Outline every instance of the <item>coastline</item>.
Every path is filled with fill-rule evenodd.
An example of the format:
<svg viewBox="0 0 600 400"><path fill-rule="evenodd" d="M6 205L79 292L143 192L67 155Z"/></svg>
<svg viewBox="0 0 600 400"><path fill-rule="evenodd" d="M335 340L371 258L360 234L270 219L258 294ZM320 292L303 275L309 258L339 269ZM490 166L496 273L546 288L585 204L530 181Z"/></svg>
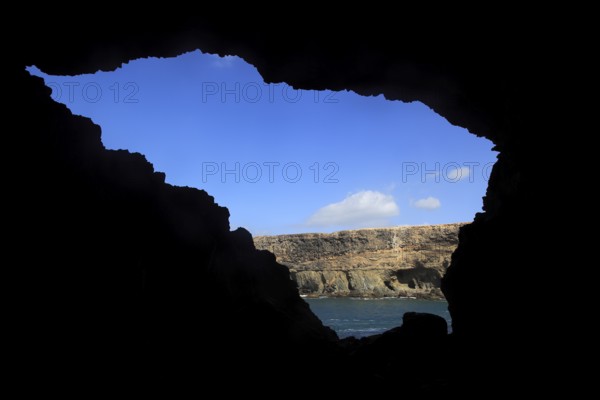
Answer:
<svg viewBox="0 0 600 400"><path fill-rule="evenodd" d="M269 251L275 255L278 262L289 268L291 279L296 283L299 293L307 298L323 296L338 297L362 297L366 298L403 297L430 300L445 300L441 288L441 280L450 264L451 256L458 244L458 231L465 223L383 228L371 228L349 231L342 231L329 234L302 234L255 237L254 241L257 249Z"/></svg>

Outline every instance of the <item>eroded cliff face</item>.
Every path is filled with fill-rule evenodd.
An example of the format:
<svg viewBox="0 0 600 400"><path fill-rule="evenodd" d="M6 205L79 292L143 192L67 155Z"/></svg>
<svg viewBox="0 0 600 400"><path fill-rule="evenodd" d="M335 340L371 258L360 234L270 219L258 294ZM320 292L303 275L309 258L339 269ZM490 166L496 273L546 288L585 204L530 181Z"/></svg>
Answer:
<svg viewBox="0 0 600 400"><path fill-rule="evenodd" d="M454 224L367 229L321 234L314 233L256 237L254 241L257 248L271 251L275 254L279 262L289 266L292 278L297 282L300 293L309 296L343 296L368 297L401 296L442 299L443 295L440 289L441 280L450 262L451 255L458 245L458 230L464 223Z"/></svg>

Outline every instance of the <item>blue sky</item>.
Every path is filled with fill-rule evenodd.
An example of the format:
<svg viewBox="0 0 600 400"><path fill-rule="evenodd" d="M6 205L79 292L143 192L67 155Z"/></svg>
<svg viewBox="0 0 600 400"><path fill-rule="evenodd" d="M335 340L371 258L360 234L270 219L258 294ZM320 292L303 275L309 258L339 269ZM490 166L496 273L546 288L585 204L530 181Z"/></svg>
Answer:
<svg viewBox="0 0 600 400"><path fill-rule="evenodd" d="M87 116L102 127L102 141L107 148L143 153L156 170L166 172L168 183L205 189L220 204L230 209L232 230L242 225L255 235L306 232L325 232L366 227L431 224L470 221L481 208L489 174L496 157L490 141L471 135L464 129L452 125L423 104L388 101L381 96L365 97L346 92L296 90L285 84L265 84L255 68L236 56L221 57L196 51L175 58L134 60L116 71L71 77L46 75L33 66L30 73L44 78L55 100L65 104L76 114Z"/></svg>

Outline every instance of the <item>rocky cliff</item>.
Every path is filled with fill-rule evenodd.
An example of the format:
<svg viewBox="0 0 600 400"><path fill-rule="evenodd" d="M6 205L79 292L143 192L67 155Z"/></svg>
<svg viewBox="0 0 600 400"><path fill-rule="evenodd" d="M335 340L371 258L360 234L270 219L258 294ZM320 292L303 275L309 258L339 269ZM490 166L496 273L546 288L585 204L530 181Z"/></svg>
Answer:
<svg viewBox="0 0 600 400"><path fill-rule="evenodd" d="M401 227L344 231L327 234L318 234L314 233L256 237L254 241L257 248L271 251L276 255L279 262L288 266L292 277L297 283L301 294L312 296L349 296L364 297L407 296L423 298L443 298L440 288L441 279L450 262L451 255L458 245L458 232L463 223L441 225Z"/></svg>

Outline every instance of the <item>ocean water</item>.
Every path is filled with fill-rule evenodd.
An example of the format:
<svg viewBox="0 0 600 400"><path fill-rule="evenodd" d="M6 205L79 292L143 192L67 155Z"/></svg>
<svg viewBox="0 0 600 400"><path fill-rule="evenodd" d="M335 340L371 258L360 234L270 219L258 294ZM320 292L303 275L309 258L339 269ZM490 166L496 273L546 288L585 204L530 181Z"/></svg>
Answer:
<svg viewBox="0 0 600 400"><path fill-rule="evenodd" d="M443 301L392 298L372 299L349 298L305 298L313 312L323 321L324 325L331 327L342 338L353 336L358 338L381 333L387 330L401 325L403 313L411 311L418 312L425 312L439 315L446 319L450 330L451 319L447 307L447 302Z"/></svg>

